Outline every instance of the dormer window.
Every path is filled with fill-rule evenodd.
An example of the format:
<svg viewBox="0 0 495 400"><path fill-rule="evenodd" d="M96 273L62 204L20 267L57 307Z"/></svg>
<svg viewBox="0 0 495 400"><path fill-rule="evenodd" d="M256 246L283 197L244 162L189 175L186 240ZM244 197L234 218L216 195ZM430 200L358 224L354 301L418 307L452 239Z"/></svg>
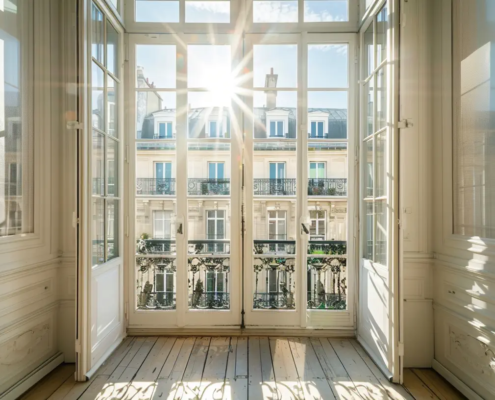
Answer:
<svg viewBox="0 0 495 400"><path fill-rule="evenodd" d="M217 121L209 121L209 136L212 138L220 137L219 136L218 124Z"/></svg>
<svg viewBox="0 0 495 400"><path fill-rule="evenodd" d="M310 131L311 138L323 138L324 136L324 122L322 121L312 121L311 124L311 133Z"/></svg>
<svg viewBox="0 0 495 400"><path fill-rule="evenodd" d="M158 135L154 135L156 139L169 139L173 138L172 127L172 122L160 122L159 125Z"/></svg>
<svg viewBox="0 0 495 400"><path fill-rule="evenodd" d="M269 137L284 137L284 125L283 121L280 120L276 121L272 120L271 122L270 120L270 126Z"/></svg>

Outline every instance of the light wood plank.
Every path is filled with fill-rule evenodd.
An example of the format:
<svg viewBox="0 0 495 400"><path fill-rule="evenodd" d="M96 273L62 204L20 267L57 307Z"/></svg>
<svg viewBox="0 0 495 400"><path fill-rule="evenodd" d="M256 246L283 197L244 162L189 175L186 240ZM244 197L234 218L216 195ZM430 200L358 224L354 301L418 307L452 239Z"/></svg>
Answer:
<svg viewBox="0 0 495 400"><path fill-rule="evenodd" d="M452 386L442 377L435 371L431 369L413 369L413 371L424 384L441 400L464 400L467 398L459 392Z"/></svg>
<svg viewBox="0 0 495 400"><path fill-rule="evenodd" d="M175 343L170 354L161 371L158 378L156 391L153 394L152 399L167 400L171 400L182 395L183 390L182 385L182 379L196 339L190 336L189 338L178 338Z"/></svg>
<svg viewBox="0 0 495 400"><path fill-rule="evenodd" d="M331 345L325 338L311 338L310 341L324 373L335 397L342 400L358 399L361 398L358 391Z"/></svg>
<svg viewBox="0 0 495 400"><path fill-rule="evenodd" d="M351 340L350 342L373 374L384 388L391 399L396 400L415 400L401 385L395 384L391 382L387 379L376 365L369 356L359 344L356 340Z"/></svg>
<svg viewBox="0 0 495 400"><path fill-rule="evenodd" d="M207 385L202 382L202 377L210 343L212 337L200 337L197 338L187 364L187 366L182 379L182 388L183 390L180 398L184 400L195 399L199 397Z"/></svg>
<svg viewBox="0 0 495 400"><path fill-rule="evenodd" d="M304 395L304 399L318 399L325 400L336 399L327 381L318 359L308 339L306 338L288 338L289 345L291 350L299 379Z"/></svg>
<svg viewBox="0 0 495 400"><path fill-rule="evenodd" d="M74 386L75 386L76 382L74 376L76 374L71 374L61 386L47 399L50 400L63 400ZM75 369L75 364L74 367Z"/></svg>
<svg viewBox="0 0 495 400"><path fill-rule="evenodd" d="M364 399L388 399L388 396L385 390L356 351L349 340L345 339L327 339L329 341L357 389L360 395Z"/></svg>
<svg viewBox="0 0 495 400"><path fill-rule="evenodd" d="M110 398L115 399L125 399L132 395L132 380L148 355L157 339L156 337L151 337L147 338L138 338L129 351L122 360L118 367L113 372L109 377L105 375L98 375L80 398L82 400L101 400Z"/></svg>
<svg viewBox="0 0 495 400"><path fill-rule="evenodd" d="M225 385L226 373L230 347L230 337L213 337L211 339L205 364L201 382L202 391L201 392L201 398L208 399L219 399L223 398L224 386Z"/></svg>
<svg viewBox="0 0 495 400"><path fill-rule="evenodd" d="M413 395L415 399L428 400L426 399L436 400L440 400L419 378L412 370L406 369L404 371L404 387Z"/></svg>
<svg viewBox="0 0 495 400"><path fill-rule="evenodd" d="M247 367L248 363L247 352L247 338L243 337L239 338L232 336L229 348L229 353L227 363L227 367L225 383L223 394L223 400L248 400L248 384Z"/></svg>
<svg viewBox="0 0 495 400"><path fill-rule="evenodd" d="M249 357L248 361L249 369L249 376L248 387L249 397L253 399L261 399L265 398L263 395L263 387L262 370L261 363L260 342L260 338L256 337L249 337Z"/></svg>
<svg viewBox="0 0 495 400"><path fill-rule="evenodd" d="M20 397L20 400L31 400L46 399L56 392L64 383L70 376L74 374L75 369L74 364L61 364L56 368L49 374L39 381L37 385Z"/></svg>
<svg viewBox="0 0 495 400"><path fill-rule="evenodd" d="M270 338L270 347L273 363L273 368L275 376L277 389L282 399L297 399L304 398L304 396L292 355L288 341L284 338Z"/></svg>
<svg viewBox="0 0 495 400"><path fill-rule="evenodd" d="M152 397L157 385L156 381L167 359L176 339L173 337L161 337L156 342L143 363L137 372L126 394L125 399L131 399L136 400L143 399L149 399Z"/></svg>

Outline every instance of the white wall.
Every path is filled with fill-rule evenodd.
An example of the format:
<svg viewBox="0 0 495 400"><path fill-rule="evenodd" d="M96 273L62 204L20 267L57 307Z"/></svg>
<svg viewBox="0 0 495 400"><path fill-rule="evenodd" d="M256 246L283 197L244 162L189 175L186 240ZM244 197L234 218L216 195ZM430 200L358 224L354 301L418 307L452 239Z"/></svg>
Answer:
<svg viewBox="0 0 495 400"><path fill-rule="evenodd" d="M432 2L428 0L410 0L401 2L400 97L400 120L409 119L413 125L400 131L400 217L402 221L401 241L400 246L403 259L404 332L404 342L405 348L404 363L405 367L430 367L433 359L433 335L432 280L433 276L432 219L435 218L432 213L432 94L431 90L433 53L432 40Z"/></svg>
<svg viewBox="0 0 495 400"><path fill-rule="evenodd" d="M435 351L433 367L453 383L470 398L478 398L475 393L484 398L492 398L495 391L495 332L495 254L492 241L452 235L452 139L453 135L452 94L452 25L451 0L435 1L434 16L434 79L433 83L434 101L434 145L433 149L434 173L434 282Z"/></svg>
<svg viewBox="0 0 495 400"><path fill-rule="evenodd" d="M35 105L33 129L34 129L35 230L34 234L13 241L9 238L0 238L0 398L16 398L27 386L14 387L15 383L27 377L35 370L42 367L38 379L64 360L70 362L74 361L74 306L75 283L74 279L74 236L71 230L63 229L70 220L66 207L74 198L64 183L69 180L70 167L73 156L62 151L66 143L62 134L63 116L60 106L62 99L62 64L59 51L61 43L61 0L35 0L34 5L35 24L34 28L36 77L34 99Z"/></svg>

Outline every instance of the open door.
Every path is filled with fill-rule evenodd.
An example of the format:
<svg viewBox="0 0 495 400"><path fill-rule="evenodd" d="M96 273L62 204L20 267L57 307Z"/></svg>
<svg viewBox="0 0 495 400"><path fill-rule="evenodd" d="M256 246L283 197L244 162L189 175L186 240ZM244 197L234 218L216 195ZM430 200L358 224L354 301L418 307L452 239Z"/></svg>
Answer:
<svg viewBox="0 0 495 400"><path fill-rule="evenodd" d="M398 231L398 127L396 122L398 118L398 52L399 0L383 0L375 2L373 8L368 10L360 32L361 44L361 79L360 83L361 119L360 169L361 173L360 218L359 316L358 323L358 339L384 373L395 382L400 382L402 373L400 361L401 349L399 336L400 330L400 313Z"/></svg>
<svg viewBox="0 0 495 400"><path fill-rule="evenodd" d="M122 28L104 2L97 0L77 0L79 90L78 123L74 127L78 129L78 254L77 337L76 345L77 357L77 380L86 380L119 344L125 335L123 288L124 281L122 204L123 142L122 126L123 34Z"/></svg>

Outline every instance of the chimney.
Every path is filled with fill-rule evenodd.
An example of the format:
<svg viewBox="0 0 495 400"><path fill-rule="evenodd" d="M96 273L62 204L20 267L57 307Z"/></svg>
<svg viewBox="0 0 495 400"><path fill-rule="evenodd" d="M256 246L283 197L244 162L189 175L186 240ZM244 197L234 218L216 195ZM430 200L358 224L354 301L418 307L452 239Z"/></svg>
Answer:
<svg viewBox="0 0 495 400"><path fill-rule="evenodd" d="M278 74L274 74L273 68L274 67L270 68L270 74L267 74L265 80L265 88L269 89L273 89L271 90L265 90L266 98L266 107L270 109L276 108L276 102L277 92L278 91L274 90L277 86Z"/></svg>

